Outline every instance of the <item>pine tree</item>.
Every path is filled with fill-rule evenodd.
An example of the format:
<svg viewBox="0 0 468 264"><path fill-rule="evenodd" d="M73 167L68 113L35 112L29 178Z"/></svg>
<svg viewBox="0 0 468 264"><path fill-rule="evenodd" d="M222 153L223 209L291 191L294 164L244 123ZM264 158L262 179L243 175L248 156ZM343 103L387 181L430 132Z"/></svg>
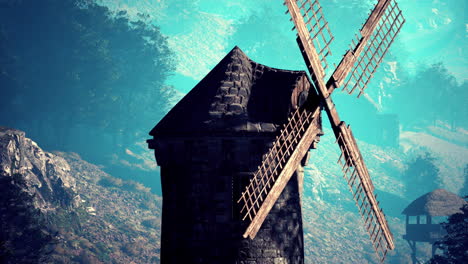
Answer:
<svg viewBox="0 0 468 264"><path fill-rule="evenodd" d="M408 164L406 169L403 175L403 181L405 182L406 190L406 197L413 199L440 187L439 178L439 168L435 165L436 159L428 152L420 155L413 160Z"/></svg>
<svg viewBox="0 0 468 264"><path fill-rule="evenodd" d="M443 239L437 242L436 241L436 246L441 249L442 249L443 253L442 255L437 255L432 258L429 263L432 264L460 264L465 263L468 259L468 204L465 204L461 209L462 213L457 213L449 217L448 222L443 224L443 226L447 232ZM464 198L467 199L468 195Z"/></svg>
<svg viewBox="0 0 468 264"><path fill-rule="evenodd" d="M460 195L463 196L468 196L468 164L466 164L464 170L463 175L464 173L464 184L462 188L459 192Z"/></svg>

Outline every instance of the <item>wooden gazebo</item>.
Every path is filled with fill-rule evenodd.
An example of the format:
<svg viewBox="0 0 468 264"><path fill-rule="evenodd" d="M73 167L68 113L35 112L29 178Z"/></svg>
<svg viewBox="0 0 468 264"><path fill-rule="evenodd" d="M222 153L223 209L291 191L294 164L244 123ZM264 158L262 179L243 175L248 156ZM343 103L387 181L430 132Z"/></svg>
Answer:
<svg viewBox="0 0 468 264"><path fill-rule="evenodd" d="M417 263L416 252L416 242L423 242L432 244L432 256L435 252L435 248L434 243L444 237L445 231L440 222L441 221L434 221L434 218L447 217L453 214L460 212L460 208L467 202L457 195L446 190L442 189L437 189L420 197L415 200L403 210L402 214L406 215L406 233L403 237L411 247L413 263Z"/></svg>

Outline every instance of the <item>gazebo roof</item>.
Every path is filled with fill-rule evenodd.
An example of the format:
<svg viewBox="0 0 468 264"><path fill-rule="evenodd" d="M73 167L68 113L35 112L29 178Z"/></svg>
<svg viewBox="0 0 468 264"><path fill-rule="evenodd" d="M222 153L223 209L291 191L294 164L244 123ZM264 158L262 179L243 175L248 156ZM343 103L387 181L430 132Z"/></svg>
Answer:
<svg viewBox="0 0 468 264"><path fill-rule="evenodd" d="M414 201L407 207L403 210L402 214L413 216L421 215L438 216L448 216L460 212L460 208L467 202L457 195L453 193L443 189L437 189L433 191L422 196L418 198Z"/></svg>
<svg viewBox="0 0 468 264"><path fill-rule="evenodd" d="M167 137L205 134L212 135L218 133L272 133L276 132L280 125L285 123L291 111L302 104L310 92L312 96L317 96L315 90L311 86L309 79L304 71L293 71L271 68L250 60L238 47L234 47L211 71L208 75L195 86L152 130L149 134L155 137Z"/></svg>

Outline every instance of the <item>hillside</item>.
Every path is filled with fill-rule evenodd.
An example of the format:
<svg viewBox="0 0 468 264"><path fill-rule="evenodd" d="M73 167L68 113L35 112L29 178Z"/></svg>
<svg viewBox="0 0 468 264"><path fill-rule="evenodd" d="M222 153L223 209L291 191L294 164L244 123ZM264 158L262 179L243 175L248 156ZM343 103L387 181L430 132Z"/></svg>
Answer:
<svg viewBox="0 0 468 264"><path fill-rule="evenodd" d="M304 234L306 263L378 263L373 252L367 233L363 227L362 221L337 162L339 155L339 151L334 141L333 132L325 128L325 134L321 139L316 150L312 150L309 165L305 169L303 208ZM402 176L407 168L407 162L420 153L428 152L435 157L437 166L440 171L438 177L442 188L457 193L466 181L463 177L463 170L464 164L468 164L468 149L456 144L448 139L435 134L430 135L421 131L411 132L402 132L400 139L400 149L379 147L358 140L358 144L365 160L376 189L380 203L386 215L395 240L396 249L388 254L386 263L392 263L399 264L410 263L410 249L406 241L401 238L405 231L405 219L401 212L411 202L405 195L405 185ZM427 259L431 253L428 245L420 244L418 248L418 255L423 259ZM444 135L449 134L444 130Z"/></svg>
<svg viewBox="0 0 468 264"><path fill-rule="evenodd" d="M139 183L115 178L104 172L97 166L84 161L77 154L60 152L49 153L44 151L21 131L0 127L0 187L3 194L0 198L0 263L159 263L161 198ZM336 163L338 152L330 131L325 130L326 134L322 139L317 150L312 151L309 164L305 169L304 194L302 198L303 211L305 254L306 263L377 263L373 250L346 184ZM466 162L466 149L462 147L449 149L440 146L453 144L438 138L418 132L403 133L401 150L385 149L358 141L363 153L379 195L379 199L388 219L396 241L396 250L389 253L387 263L408 263L410 251L402 236L405 232L402 211L410 202L404 195L404 186L401 176L410 155L424 143L439 161L441 183L448 183L442 187L455 192L464 180L451 159L461 164ZM422 245L418 250L423 259L430 254L430 248Z"/></svg>
<svg viewBox="0 0 468 264"><path fill-rule="evenodd" d="M4 195L0 196L0 222L2 227L0 233L0 262L5 263L159 263L159 237L161 198L150 193L149 189L138 183L131 181L123 181L106 174L98 167L82 160L76 153L51 153L43 151L36 143L25 137L24 132L0 127L0 185Z"/></svg>

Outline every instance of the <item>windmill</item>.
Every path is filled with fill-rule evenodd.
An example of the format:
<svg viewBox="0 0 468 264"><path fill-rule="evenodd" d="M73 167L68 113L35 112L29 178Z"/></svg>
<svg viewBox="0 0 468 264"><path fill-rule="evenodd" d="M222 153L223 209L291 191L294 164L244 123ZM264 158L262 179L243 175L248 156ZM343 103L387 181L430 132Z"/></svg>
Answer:
<svg viewBox="0 0 468 264"><path fill-rule="evenodd" d="M388 251L395 248L393 237L384 214L379 205L370 176L350 127L340 118L331 97L332 92L343 85L343 90L351 94L357 92L360 98L389 48L405 21L396 2L391 0L379 0L350 48L345 54L328 81L324 80L327 67L327 57L331 52L329 46L333 39L318 0L286 0L285 4L294 24L293 30L297 30L297 41L311 77L321 100L321 104L326 112L341 153L338 161L347 182L379 260L383 262ZM243 236L254 239L270 211L313 142L312 131L314 127L309 120L315 115L307 108L307 104L293 112L274 143L266 155L238 201L243 219L249 222Z"/></svg>

